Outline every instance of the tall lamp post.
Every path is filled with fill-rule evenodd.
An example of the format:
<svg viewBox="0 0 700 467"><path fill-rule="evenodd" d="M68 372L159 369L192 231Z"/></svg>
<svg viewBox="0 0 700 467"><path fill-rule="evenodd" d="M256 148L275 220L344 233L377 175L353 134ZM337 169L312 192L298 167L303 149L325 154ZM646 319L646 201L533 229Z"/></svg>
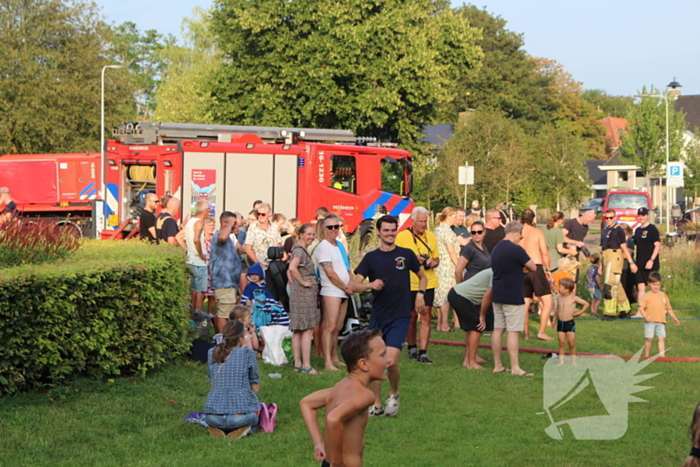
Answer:
<svg viewBox="0 0 700 467"><path fill-rule="evenodd" d="M101 191L100 191L103 202L106 202L106 189L105 180L106 176L105 165L105 159L104 148L105 144L104 139L105 115L105 106L104 102L105 90L105 71L108 69L116 69L125 68L121 65L107 65L102 68L101 75L101 116L100 139L100 145L101 157L100 162L101 184Z"/></svg>
<svg viewBox="0 0 700 467"><path fill-rule="evenodd" d="M666 233L670 233L670 194L668 182L668 174L670 158L669 155L670 150L669 137L669 105L667 96L659 94L640 94L635 97L646 98L659 98L663 99L665 103L666 131Z"/></svg>

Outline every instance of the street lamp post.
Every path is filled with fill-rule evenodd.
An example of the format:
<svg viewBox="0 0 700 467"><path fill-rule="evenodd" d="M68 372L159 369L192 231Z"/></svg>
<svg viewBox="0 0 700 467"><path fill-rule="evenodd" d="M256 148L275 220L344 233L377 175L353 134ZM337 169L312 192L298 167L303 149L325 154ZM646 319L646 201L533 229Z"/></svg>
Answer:
<svg viewBox="0 0 700 467"><path fill-rule="evenodd" d="M646 98L661 98L665 101L666 132L666 174L666 230L667 236L670 231L670 194L668 182L668 174L670 158L669 129L669 105L667 96L659 94L640 94L635 97Z"/></svg>
<svg viewBox="0 0 700 467"><path fill-rule="evenodd" d="M106 177L104 148L105 144L104 139L105 115L105 106L104 102L105 90L105 73L106 69L116 69L125 68L121 65L107 65L102 68L101 75L101 116L100 139L100 151L101 157L100 162L101 184L101 191L100 191L103 202L106 202L106 190L105 179Z"/></svg>

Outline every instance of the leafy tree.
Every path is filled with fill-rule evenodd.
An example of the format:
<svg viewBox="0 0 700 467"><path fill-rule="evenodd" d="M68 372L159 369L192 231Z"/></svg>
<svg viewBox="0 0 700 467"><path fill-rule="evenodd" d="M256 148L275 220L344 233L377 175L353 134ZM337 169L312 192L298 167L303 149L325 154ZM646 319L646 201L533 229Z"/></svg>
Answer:
<svg viewBox="0 0 700 467"><path fill-rule="evenodd" d="M212 27L225 60L215 75L211 89L214 100L211 111L215 121L223 123L330 128L349 128L360 134L396 141L408 148L420 139L423 125L432 122L439 104L451 98L448 84L456 75L477 68L483 54L475 43L479 34L456 15L445 0L352 0L348 2L312 0L217 0L214 5Z"/></svg>
<svg viewBox="0 0 700 467"><path fill-rule="evenodd" d="M623 161L639 166L646 176L648 186L650 176L658 173L665 164L666 158L666 104L663 99L648 97L631 107L627 115L627 131L622 135L621 156ZM675 110L673 104L669 102L668 110L669 114L669 161L679 161L684 145L684 134L687 125L683 113ZM658 90L652 86L648 89L645 85L640 94L659 94Z"/></svg>
<svg viewBox="0 0 700 467"><path fill-rule="evenodd" d="M594 89L588 89L583 91L582 97L596 107L598 111L602 113L606 116L622 118L626 117L627 113L634 103L634 98L629 96L615 96L607 94L604 90Z"/></svg>
<svg viewBox="0 0 700 467"><path fill-rule="evenodd" d="M192 18L187 18L183 21L182 34L184 41L183 47L170 42L158 53L166 65L162 73L161 81L155 93L156 106L154 113L154 120L187 123L213 123L213 118L209 110L211 106L211 96L207 91L208 81L222 59L214 43L214 37L210 29L210 11L195 7Z"/></svg>
<svg viewBox="0 0 700 467"><path fill-rule="evenodd" d="M484 52L482 66L471 76L460 76L453 82L455 98L442 106L440 115L443 121L456 121L456 114L471 108L478 111L488 109L500 111L508 118L513 118L531 135L536 134L542 125L553 124L583 138L589 149L590 157L603 158L605 154L604 129L598 121L602 116L593 105L583 99L581 86L556 61L530 57L523 48L524 44L522 35L507 30L505 20L473 5L467 5L457 9L459 15L482 32L482 38L477 42Z"/></svg>
<svg viewBox="0 0 700 467"><path fill-rule="evenodd" d="M565 71L562 65L553 60L538 58L538 74L546 78L549 83L547 94L550 103L549 112L550 122L558 128L565 129L571 134L582 138L588 149L588 157L602 159L606 157L605 151L604 128L599 121L603 116L593 105L582 97L582 83L575 81L571 75Z"/></svg>
<svg viewBox="0 0 700 467"><path fill-rule="evenodd" d="M99 17L94 3L80 0L71 1L49 0L3 0L0 4L0 43L4 44L0 58L0 153L39 153L99 150L100 110L100 78L102 66L115 63L103 46L110 41L110 29ZM108 123L118 121L125 111L133 90L125 80L125 74L112 69L105 82L105 106Z"/></svg>
<svg viewBox="0 0 700 467"><path fill-rule="evenodd" d="M683 159L685 164L684 171L684 191L687 196L692 196L693 198L697 198L700 191L700 142L694 140L687 145Z"/></svg>
<svg viewBox="0 0 700 467"><path fill-rule="evenodd" d="M471 26L481 30L482 35L477 43L483 51L484 57L481 66L476 73L460 74L452 85L454 98L441 106L440 121L456 122L458 113L469 109L484 110L490 109L502 112L506 117L533 122L547 122L548 101L546 90L549 85L549 77L536 74L538 64L523 49L524 44L523 35L506 29L506 21L499 16L493 16L485 10L472 5L465 5L456 10L457 14Z"/></svg>
<svg viewBox="0 0 700 467"><path fill-rule="evenodd" d="M130 78L135 86L134 101L135 106L133 119L140 121L148 120L152 115L154 104L154 96L166 63L160 52L165 48L175 44L175 39L172 35L164 36L155 30L147 30L141 33L134 22L125 22L115 28L112 49L119 62L130 70Z"/></svg>
<svg viewBox="0 0 700 467"><path fill-rule="evenodd" d="M588 153L588 149L582 138L572 134L565 128L546 124L533 140L532 155L536 165L532 179L534 186L538 187L538 205L556 207L557 211L561 209L562 201L567 201L569 205L576 204L589 190L587 181L588 175L585 163Z"/></svg>
<svg viewBox="0 0 700 467"><path fill-rule="evenodd" d="M470 198L487 200L492 204L499 200L511 200L521 185L528 180L534 167L528 153L529 138L514 120L506 118L499 112L491 110L472 112L456 126L455 134L445 145L437 158L437 167L431 176L431 188L430 193L451 204L462 204L464 186L458 184L458 167L464 166L466 162L475 167L475 184L469 187Z"/></svg>

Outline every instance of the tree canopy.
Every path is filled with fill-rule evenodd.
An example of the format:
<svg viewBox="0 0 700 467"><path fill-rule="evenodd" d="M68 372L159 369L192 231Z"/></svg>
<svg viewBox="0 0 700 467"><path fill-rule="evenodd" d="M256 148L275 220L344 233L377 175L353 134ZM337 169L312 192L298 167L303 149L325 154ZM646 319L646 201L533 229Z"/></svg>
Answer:
<svg viewBox="0 0 700 467"><path fill-rule="evenodd" d="M459 73L478 68L483 53L476 44L479 34L456 14L445 1L423 0L352 0L348 2L311 0L216 0L213 13L213 30L224 59L214 76L211 90L214 100L210 110L216 122L224 123L331 128L349 128L360 134L410 145L421 139L422 126L432 122L439 104L450 99L450 80Z"/></svg>
<svg viewBox="0 0 700 467"><path fill-rule="evenodd" d="M665 165L666 157L666 103L663 98L651 97L645 97L629 109L627 116L627 131L622 136L621 157L623 161L634 164L640 167L647 177L657 173ZM669 121L669 161L679 161L684 147L684 134L687 125L683 113L675 110L670 101L668 105ZM653 86L649 88L644 86L640 94L660 95L660 91Z"/></svg>
<svg viewBox="0 0 700 467"><path fill-rule="evenodd" d="M0 56L0 153L31 153L99 150L100 94L101 67L112 63L112 57L104 48L110 39L110 28L99 18L95 5L85 1L35 0L4 0L0 5L0 42L4 45ZM118 115L123 115L128 108L133 90L120 70L111 70L106 79L105 105L110 123Z"/></svg>
<svg viewBox="0 0 700 467"><path fill-rule="evenodd" d="M212 97L207 88L209 80L221 61L221 56L214 43L214 37L210 29L210 12L196 7L192 17L184 20L182 25L183 45L169 42L158 54L166 65L163 71L160 82L155 94L156 107L154 111L154 120L161 121L185 123L214 123L210 110Z"/></svg>
<svg viewBox="0 0 700 467"><path fill-rule="evenodd" d="M135 89L134 94L134 111L133 120L142 121L148 120L152 116L155 105L155 94L163 72L167 65L162 55L162 50L175 44L175 38L171 36L164 36L155 30L148 30L141 32L134 22L125 22L115 28L111 48L119 63L126 67L131 72L127 75L132 82Z"/></svg>
<svg viewBox="0 0 700 467"><path fill-rule="evenodd" d="M616 96L607 94L604 90L594 89L583 90L582 97L595 106L597 110L606 116L622 118L625 118L630 108L634 103L634 98L629 96Z"/></svg>
<svg viewBox="0 0 700 467"><path fill-rule="evenodd" d="M546 93L550 81L549 77L537 74L537 63L525 52L523 36L507 29L505 20L473 5L464 5L455 11L465 22L481 31L481 36L477 42L484 54L482 64L476 73L458 74L453 84L453 98L441 107L440 121L456 121L458 113L469 109L482 110L487 109L501 111L504 116L518 120L541 122L547 122L548 101Z"/></svg>
<svg viewBox="0 0 700 467"><path fill-rule="evenodd" d="M475 167L475 184L468 188L476 200L482 198L492 203L499 201L510 200L520 186L527 181L534 167L528 149L530 138L515 121L494 110L486 110L470 113L457 124L453 136L438 154L435 169L431 174L428 193L450 204L457 205L462 204L464 186L458 185L458 167L464 166L466 162Z"/></svg>

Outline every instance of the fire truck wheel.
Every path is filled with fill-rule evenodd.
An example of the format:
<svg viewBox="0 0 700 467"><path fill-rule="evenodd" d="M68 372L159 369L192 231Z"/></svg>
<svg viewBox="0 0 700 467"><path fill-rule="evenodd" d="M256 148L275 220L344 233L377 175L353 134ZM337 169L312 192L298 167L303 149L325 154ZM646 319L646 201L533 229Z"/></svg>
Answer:
<svg viewBox="0 0 700 467"><path fill-rule="evenodd" d="M71 234L77 238L82 238L83 234L81 228L76 224L70 221L58 221L57 225L67 230Z"/></svg>

